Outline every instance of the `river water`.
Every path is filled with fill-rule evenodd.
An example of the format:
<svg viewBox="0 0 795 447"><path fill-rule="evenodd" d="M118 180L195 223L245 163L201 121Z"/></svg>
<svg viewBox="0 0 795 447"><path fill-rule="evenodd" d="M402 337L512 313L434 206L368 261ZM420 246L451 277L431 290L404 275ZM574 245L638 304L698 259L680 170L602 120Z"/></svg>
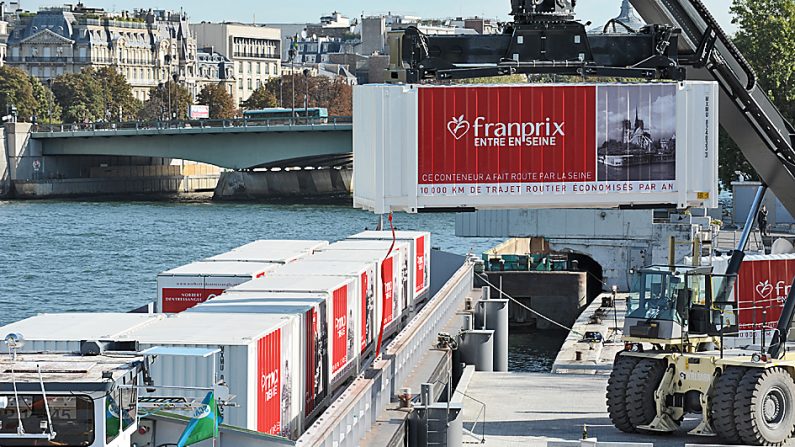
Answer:
<svg viewBox="0 0 795 447"><path fill-rule="evenodd" d="M343 206L242 204L225 204L206 201L178 202L0 201L0 326L40 313L88 311L127 311L154 301L156 297L156 276L158 272L225 251L256 239L318 239L335 241L376 225L377 219L373 214ZM496 239L462 238L454 236L454 214L395 214L394 221L398 229L432 231L432 247L459 254L480 253L502 241ZM542 342L537 347L530 336L511 344L513 368L520 370L545 370L558 337L541 336Z"/></svg>

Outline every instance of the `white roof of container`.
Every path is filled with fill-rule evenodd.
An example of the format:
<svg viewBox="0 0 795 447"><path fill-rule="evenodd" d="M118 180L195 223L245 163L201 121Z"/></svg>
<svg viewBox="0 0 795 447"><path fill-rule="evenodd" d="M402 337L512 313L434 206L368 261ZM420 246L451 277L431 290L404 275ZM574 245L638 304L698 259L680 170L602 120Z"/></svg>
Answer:
<svg viewBox="0 0 795 447"><path fill-rule="evenodd" d="M298 240L294 241L272 240L262 240L253 242L237 248L231 251L208 258L204 261L231 261L254 262L277 262L282 263L292 261L306 255L314 250L328 245L327 241L310 241Z"/></svg>
<svg viewBox="0 0 795 447"><path fill-rule="evenodd" d="M789 260L795 259L795 254L779 254L775 255L745 255L743 262L764 261ZM728 264L731 258L730 256L712 257L713 273L721 274L725 273L728 267ZM702 257L702 265L709 265L710 261L710 257ZM692 258L689 257L685 259L688 264L692 263Z"/></svg>
<svg viewBox="0 0 795 447"><path fill-rule="evenodd" d="M392 239L392 231L379 231L367 230L351 236L347 239ZM395 232L396 239L411 239L422 236L426 236L430 234L429 232L401 230Z"/></svg>
<svg viewBox="0 0 795 447"><path fill-rule="evenodd" d="M160 273L163 277L167 275L174 276L198 276L202 275L229 276L246 276L258 272L272 270L282 265L277 263L255 262L237 262L233 261L227 262L213 262L201 261L182 266Z"/></svg>
<svg viewBox="0 0 795 447"><path fill-rule="evenodd" d="M331 260L322 263L314 262L305 262L310 258L308 257L293 263L281 266L273 275L288 275L292 276L299 275L317 275L324 276L335 275L339 276L356 275L367 268L372 267L373 263L369 261L345 261Z"/></svg>
<svg viewBox="0 0 795 447"><path fill-rule="evenodd" d="M318 252L301 259L301 262L310 262L314 263L323 262L352 261L380 261L384 259L387 253L387 250L343 250L330 250Z"/></svg>
<svg viewBox="0 0 795 447"><path fill-rule="evenodd" d="M185 312L156 322L143 328L130 332L126 338L145 344L228 345L247 345L287 323L295 315L273 314L222 313L211 313Z"/></svg>
<svg viewBox="0 0 795 447"><path fill-rule="evenodd" d="M222 294L215 297L203 303L196 307L229 301L228 302L256 301L271 300L282 301L301 300L309 302L325 301L326 295L322 293L306 293L284 292L272 292L248 291L236 292L227 290Z"/></svg>
<svg viewBox="0 0 795 447"><path fill-rule="evenodd" d="M119 313L55 313L51 314L41 314L5 326L0 329L0 338L12 333L19 333L27 340L62 341L71 341L113 339L128 331L147 326L165 318L163 314Z"/></svg>
<svg viewBox="0 0 795 447"><path fill-rule="evenodd" d="M323 251L339 249L344 250L376 250L381 249L388 250L392 243L392 240L344 240L329 245L329 246L322 248ZM405 244L405 241L396 241L396 248L398 244Z"/></svg>
<svg viewBox="0 0 795 447"><path fill-rule="evenodd" d="M272 313L293 314L297 312L304 312L310 309L316 304L325 300L324 296L319 294L285 294L263 293L244 292L240 293L230 293L222 299L216 299L220 296L187 310L186 312L201 312L236 313L240 312L251 313Z"/></svg>
<svg viewBox="0 0 795 447"><path fill-rule="evenodd" d="M226 290L233 292L246 291L270 291L301 292L323 292L336 290L340 286L353 281L342 276L308 276L304 277L288 276L270 276L252 280Z"/></svg>

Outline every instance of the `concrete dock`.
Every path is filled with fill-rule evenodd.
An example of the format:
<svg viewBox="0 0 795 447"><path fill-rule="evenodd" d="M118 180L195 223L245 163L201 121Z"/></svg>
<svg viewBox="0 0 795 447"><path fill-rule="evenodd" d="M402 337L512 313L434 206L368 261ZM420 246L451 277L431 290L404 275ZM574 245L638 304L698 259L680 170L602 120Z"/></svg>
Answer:
<svg viewBox="0 0 795 447"><path fill-rule="evenodd" d="M608 417L605 398L607 377L600 375L571 375L540 373L497 373L475 372L464 390L464 427L471 430L474 424L474 436L467 434L464 438L465 442L479 444L481 437L485 435L485 441L482 445L487 447L546 446L549 441L575 441L582 438L584 425L590 438L596 438L601 442L652 443L656 446L683 446L687 444L720 444L717 438L691 436L686 433L698 424L699 415L689 415L684 421L680 430L671 435L626 434L614 428ZM485 403L485 424L482 415L475 425L481 406L478 402Z"/></svg>
<svg viewBox="0 0 795 447"><path fill-rule="evenodd" d="M569 374L596 374L609 375L612 370L612 365L616 354L624 348L622 334L628 294L616 294L614 298L610 292L599 296L585 309L577 319L561 348L552 367L552 373ZM584 338L586 334L600 334L602 341ZM613 301L613 306L605 305L607 301Z"/></svg>

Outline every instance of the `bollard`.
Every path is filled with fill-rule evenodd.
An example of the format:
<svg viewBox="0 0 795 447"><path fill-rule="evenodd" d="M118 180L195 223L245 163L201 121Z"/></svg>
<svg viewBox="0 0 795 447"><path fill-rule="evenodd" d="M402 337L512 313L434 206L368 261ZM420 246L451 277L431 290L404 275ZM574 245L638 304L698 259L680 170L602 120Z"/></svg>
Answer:
<svg viewBox="0 0 795 447"><path fill-rule="evenodd" d="M475 330L473 331L463 332L460 336L460 340L459 348L463 362L469 364L474 365L476 371L480 371L493 372L494 358L493 352L494 348L494 330Z"/></svg>
<svg viewBox="0 0 795 447"><path fill-rule="evenodd" d="M474 330L474 317L472 314L468 314L463 316L463 320L462 331L464 332Z"/></svg>
<svg viewBox="0 0 795 447"><path fill-rule="evenodd" d="M495 372L508 372L508 366L509 325L508 311L509 307L509 301L493 299L482 303L484 307L485 325L485 329L494 331L494 361L493 366Z"/></svg>

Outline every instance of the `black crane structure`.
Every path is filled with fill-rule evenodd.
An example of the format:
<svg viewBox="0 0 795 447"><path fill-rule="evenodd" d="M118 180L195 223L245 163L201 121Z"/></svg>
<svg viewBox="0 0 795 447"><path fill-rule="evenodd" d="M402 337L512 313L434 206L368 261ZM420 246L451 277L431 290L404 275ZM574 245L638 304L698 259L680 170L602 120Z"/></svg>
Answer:
<svg viewBox="0 0 795 447"><path fill-rule="evenodd" d="M716 81L720 88L720 124L739 147L766 187L770 188L788 211L795 215L795 128L772 102L763 87L758 85L756 73L701 0L629 0L648 24L637 29L616 19L605 25L602 33L587 33L585 25L575 19L576 0L511 0L512 22L503 25L501 35L426 35L414 26L389 35L390 61L388 83L418 83L517 74L540 75L544 74L672 81L695 80ZM795 281L790 295L787 299L769 352L775 358L783 352L783 342L795 316ZM738 246L726 275L736 275L742 262L742 248ZM756 201L750 214L759 212Z"/></svg>

